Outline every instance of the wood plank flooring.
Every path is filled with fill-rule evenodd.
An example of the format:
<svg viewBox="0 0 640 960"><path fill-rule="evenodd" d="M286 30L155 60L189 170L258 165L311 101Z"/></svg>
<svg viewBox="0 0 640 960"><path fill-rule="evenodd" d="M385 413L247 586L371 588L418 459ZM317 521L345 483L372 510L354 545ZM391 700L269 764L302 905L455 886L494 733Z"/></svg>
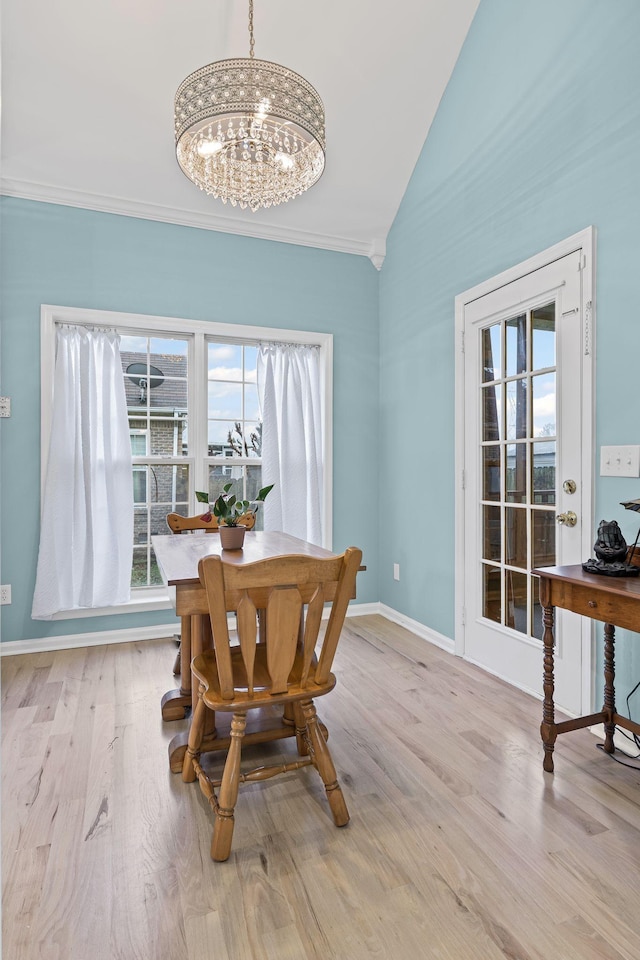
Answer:
<svg viewBox="0 0 640 960"><path fill-rule="evenodd" d="M347 828L334 828L318 776L311 770L241 787L231 859L216 865L208 858L212 819L196 783L187 785L168 771L167 743L187 722L161 723L160 696L170 685L175 646L166 640L4 658L2 665L2 814L3 956L9 960L399 960L409 957L468 960L640 960L640 773L609 760L586 730L566 735L557 742L555 775L543 774L538 702L377 616L348 619L336 660L337 690L318 702L352 819ZM269 746L270 757L296 750L293 740Z"/></svg>

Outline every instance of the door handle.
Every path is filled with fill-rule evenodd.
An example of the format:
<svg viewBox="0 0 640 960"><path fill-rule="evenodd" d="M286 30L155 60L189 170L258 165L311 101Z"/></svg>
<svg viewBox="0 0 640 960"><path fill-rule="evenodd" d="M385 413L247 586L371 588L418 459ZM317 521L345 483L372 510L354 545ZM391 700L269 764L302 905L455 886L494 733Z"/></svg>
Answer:
<svg viewBox="0 0 640 960"><path fill-rule="evenodd" d="M568 511L565 513L561 513L556 516L556 520L558 524L565 525L569 527L574 527L577 523L578 518L576 514L572 511Z"/></svg>

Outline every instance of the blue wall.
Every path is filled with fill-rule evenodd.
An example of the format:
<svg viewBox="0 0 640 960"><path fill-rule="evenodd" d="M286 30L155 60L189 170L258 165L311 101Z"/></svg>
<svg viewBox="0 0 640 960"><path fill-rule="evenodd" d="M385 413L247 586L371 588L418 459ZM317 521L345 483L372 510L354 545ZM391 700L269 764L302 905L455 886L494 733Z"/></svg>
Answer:
<svg viewBox="0 0 640 960"><path fill-rule="evenodd" d="M640 218L640 4L635 0L538 0L534 3L482 0L389 236L380 284L381 450L409 450L412 458L405 464L381 457L380 490L383 505L388 491L413 503L405 524L388 521L381 529L380 600L452 638L454 631L454 296L593 223L597 229L597 444L640 443L637 396L640 323L637 313L638 225ZM597 478L596 518L618 519L627 539L635 538L638 520L619 506L619 500L640 496L640 482ZM626 637L618 644L619 692L624 695L640 676L640 648ZM401 564L401 582L392 580L392 562Z"/></svg>
<svg viewBox="0 0 640 960"><path fill-rule="evenodd" d="M7 641L171 622L170 611L46 622L30 620L39 534L40 456L40 312L41 303L334 333L334 549L356 544L363 549L367 571L359 576L358 598L362 603L377 600L377 527L370 519L377 514L378 274L367 258L54 205L3 197L1 209L2 253L1 345L2 394L12 397L12 419L2 421L1 492L2 582L12 584L12 604L2 608L2 641ZM358 511L349 499L357 492Z"/></svg>
<svg viewBox="0 0 640 960"><path fill-rule="evenodd" d="M379 278L366 259L13 199L3 203L2 392L13 397L13 417L2 424L2 581L12 583L14 603L2 611L4 640L152 622L151 615L38 624L29 619L38 538L39 468L39 310L41 302L329 331L335 334L334 545L363 544L368 570L359 583L359 599L381 601L451 638L454 628L454 295L592 224L597 227L597 445L640 442L636 396L636 360L640 353L640 327L635 310L638 251L633 229L640 213L640 96L640 4L635 0L482 0L388 239L387 257ZM618 519L628 540L636 536L636 522L618 502L639 495L640 482L596 478L596 518ZM616 652L622 696L640 674L640 647L623 633ZM392 580L392 562L401 563L401 582ZM263 300L260 313L250 306L254 292Z"/></svg>

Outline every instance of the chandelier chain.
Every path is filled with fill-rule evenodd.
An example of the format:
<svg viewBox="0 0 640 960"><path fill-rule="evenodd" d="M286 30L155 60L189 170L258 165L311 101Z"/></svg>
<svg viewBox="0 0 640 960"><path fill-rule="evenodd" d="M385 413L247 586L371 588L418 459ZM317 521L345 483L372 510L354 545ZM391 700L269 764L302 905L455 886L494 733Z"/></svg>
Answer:
<svg viewBox="0 0 640 960"><path fill-rule="evenodd" d="M254 17L253 6L254 8L253 0L249 0L249 25L250 47L250 58L253 59L254 57L254 22L253 15Z"/></svg>

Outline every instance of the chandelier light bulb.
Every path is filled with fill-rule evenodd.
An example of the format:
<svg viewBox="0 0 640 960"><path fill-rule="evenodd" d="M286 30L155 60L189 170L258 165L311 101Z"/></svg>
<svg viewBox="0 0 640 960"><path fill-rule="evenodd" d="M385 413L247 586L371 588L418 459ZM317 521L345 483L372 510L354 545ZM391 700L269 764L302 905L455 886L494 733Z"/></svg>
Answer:
<svg viewBox="0 0 640 960"><path fill-rule="evenodd" d="M206 157L211 156L223 149L223 143L217 140L204 139L199 141L196 148L198 153L201 157Z"/></svg>

